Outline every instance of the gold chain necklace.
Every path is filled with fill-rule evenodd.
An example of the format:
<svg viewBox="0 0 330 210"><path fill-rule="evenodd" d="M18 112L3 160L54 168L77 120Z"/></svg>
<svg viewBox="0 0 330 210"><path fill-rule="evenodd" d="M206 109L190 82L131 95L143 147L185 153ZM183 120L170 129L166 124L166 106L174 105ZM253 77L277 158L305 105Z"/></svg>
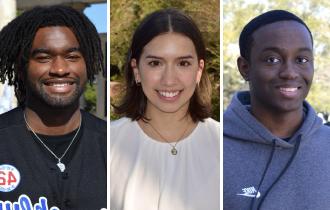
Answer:
<svg viewBox="0 0 330 210"><path fill-rule="evenodd" d="M178 144L179 140L181 140L185 134L188 129L189 125L189 123L187 123L187 125L184 131L180 137L179 138L174 145L169 142L154 126L150 123L146 123L149 125L150 125L153 130L166 142L172 147L171 152L172 155L177 155L178 151L177 152L176 145Z"/></svg>
<svg viewBox="0 0 330 210"><path fill-rule="evenodd" d="M34 135L43 146L58 160L58 163L56 164L62 173L63 172L64 172L66 168L64 163L61 162L62 158L65 156L72 144L76 138L80 130L82 121L81 116L80 119L80 123L78 128L75 134L70 143L64 152L61 157L59 157L45 144L32 128L28 123L26 118L25 111L24 114L23 114L25 122L27 126L32 132Z"/></svg>

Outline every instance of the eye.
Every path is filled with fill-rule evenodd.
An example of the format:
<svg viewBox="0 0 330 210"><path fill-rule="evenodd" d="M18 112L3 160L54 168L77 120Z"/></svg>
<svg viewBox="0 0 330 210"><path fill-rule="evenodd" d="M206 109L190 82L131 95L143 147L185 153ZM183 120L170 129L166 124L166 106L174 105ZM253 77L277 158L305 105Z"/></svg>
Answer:
<svg viewBox="0 0 330 210"><path fill-rule="evenodd" d="M152 67L156 67L161 65L161 62L158 60L153 60L149 62L148 61L148 65Z"/></svg>
<svg viewBox="0 0 330 210"><path fill-rule="evenodd" d="M297 63L304 64L308 62L309 62L309 60L303 57L298 57L296 60Z"/></svg>
<svg viewBox="0 0 330 210"><path fill-rule="evenodd" d="M179 66L186 67L190 66L192 64L190 62L186 60L183 60L179 62Z"/></svg>
<svg viewBox="0 0 330 210"><path fill-rule="evenodd" d="M50 61L51 60L51 56L49 55L36 55L34 58L37 62L42 63L46 63Z"/></svg>
<svg viewBox="0 0 330 210"><path fill-rule="evenodd" d="M81 57L80 55L74 54L70 54L66 56L66 59L70 61L74 62L78 61Z"/></svg>
<svg viewBox="0 0 330 210"><path fill-rule="evenodd" d="M266 60L266 62L271 64L275 64L280 62L280 59L276 57L272 56L267 58L266 58L265 62Z"/></svg>

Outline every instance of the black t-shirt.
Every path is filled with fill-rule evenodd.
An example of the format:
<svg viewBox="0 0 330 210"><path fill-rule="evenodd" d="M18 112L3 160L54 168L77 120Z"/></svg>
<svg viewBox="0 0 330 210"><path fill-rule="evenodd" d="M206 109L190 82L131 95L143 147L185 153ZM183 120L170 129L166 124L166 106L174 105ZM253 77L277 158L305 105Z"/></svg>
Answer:
<svg viewBox="0 0 330 210"><path fill-rule="evenodd" d="M40 134L37 133L38 136L47 147L59 158L62 156L70 144L72 142L71 146L70 147L67 152L61 160L62 163L67 164L69 163L72 158L73 154L80 142L81 134L82 134L83 126L81 126L81 128L79 132L73 142L72 141L74 137L78 129L76 129L73 131L67 134L58 136L52 136ZM30 134L33 138L39 145L41 150L45 150L48 155L54 158L54 163L57 163L58 161L45 147L33 133L34 132L30 131Z"/></svg>
<svg viewBox="0 0 330 210"><path fill-rule="evenodd" d="M38 142L33 137L26 127L21 108L17 108L0 116L0 205L5 209L5 203L19 209L77 210L99 210L106 207L107 196L106 195L106 123L103 121L87 113L82 111L82 127L76 140L68 152L64 159L66 166L65 172L61 172L56 164L57 160ZM54 149L56 153L60 153L68 142L64 139L71 139L72 134L58 138L56 143L52 143L54 139L46 137L45 139L48 145ZM56 144L63 144L57 148Z"/></svg>

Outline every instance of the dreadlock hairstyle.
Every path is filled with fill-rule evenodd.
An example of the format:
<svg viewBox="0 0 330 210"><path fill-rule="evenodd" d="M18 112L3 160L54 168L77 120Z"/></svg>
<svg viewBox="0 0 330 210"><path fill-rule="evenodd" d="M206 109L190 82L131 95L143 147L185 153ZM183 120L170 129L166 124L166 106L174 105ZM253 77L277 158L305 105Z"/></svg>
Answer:
<svg viewBox="0 0 330 210"><path fill-rule="evenodd" d="M312 43L313 41L313 37L311 32L307 25L306 25L304 21L294 14L284 10L271 10L260 15L251 20L243 29L240 35L239 39L240 55L244 58L248 60L250 59L250 53L253 40L253 33L258 29L264 26L275 22L284 21L288 21L290 20L295 21L303 25L308 31L311 37Z"/></svg>
<svg viewBox="0 0 330 210"><path fill-rule="evenodd" d="M168 9L158 10L145 17L137 28L134 33L129 51L126 60L125 72L126 86L126 91L120 105L118 106L113 105L116 113L130 118L133 120L149 120L145 116L147 105L147 99L141 86L135 82L133 71L131 65L131 59L136 59L138 64L144 48L152 39L161 34L173 32L181 34L189 38L193 43L197 54L198 60L205 60L206 56L206 52L205 47L201 33L194 21L187 15L176 9L170 8ZM188 111L194 122L201 121L210 116L211 110L211 85L206 71L203 71L199 85L197 85L193 94L190 100Z"/></svg>
<svg viewBox="0 0 330 210"><path fill-rule="evenodd" d="M82 13L70 7L65 6L55 5L56 6L42 7L36 7L28 11L26 11L16 18L1 30L0 35L0 82L4 83L7 79L9 85L14 85L15 93L19 105L24 105L26 91L24 81L26 75L30 54L31 47L36 33L39 28L54 26L65 26L70 28L75 35L79 43L82 54L85 60L87 71L87 76L91 84L94 79L94 75L99 71L104 72L105 70L103 62L103 57L100 39L95 27L89 19Z"/></svg>

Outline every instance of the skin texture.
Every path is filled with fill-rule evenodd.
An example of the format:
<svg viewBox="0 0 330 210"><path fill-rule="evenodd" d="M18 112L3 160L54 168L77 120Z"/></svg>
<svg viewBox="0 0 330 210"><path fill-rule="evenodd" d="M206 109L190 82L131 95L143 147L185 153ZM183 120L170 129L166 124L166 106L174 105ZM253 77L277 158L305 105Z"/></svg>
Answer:
<svg viewBox="0 0 330 210"><path fill-rule="evenodd" d="M237 61L241 75L249 82L251 97L251 106L252 114L275 134L281 137L289 137L299 128L303 115L303 101L306 97L309 91L312 82L314 70L313 59L313 49L311 37L307 29L300 23L293 21L280 21L261 27L253 33L253 39L250 62L241 57Z"/></svg>
<svg viewBox="0 0 330 210"><path fill-rule="evenodd" d="M28 66L26 79L27 89L27 106L26 113L29 123L36 132L48 134L59 134L69 132L77 127L79 123L80 114L79 109L79 97L83 92L87 79L86 64L79 48L79 44L74 34L68 27L58 26L52 27L45 27L38 30L33 41ZM54 128L47 128L50 126Z"/></svg>
<svg viewBox="0 0 330 210"><path fill-rule="evenodd" d="M28 83L28 95L30 100L40 100L50 106L59 107L64 107L69 106L76 102L83 91L87 79L86 70L86 65L83 57L79 49L79 44L75 36L69 28L65 27L46 27L38 30L35 37L32 45L31 54L28 67L27 79Z"/></svg>
<svg viewBox="0 0 330 210"><path fill-rule="evenodd" d="M172 32L159 35L152 39L144 48L139 61L132 59L131 64L136 80L140 82L144 93L147 98L147 103L146 116L151 119L154 126L168 139L178 139L187 126L187 122L182 123L182 118L186 119L190 99L193 94L197 84L200 80L204 66L204 60L199 60L193 43L187 36ZM189 127L194 127L189 115L188 122L192 125ZM179 122L178 126L175 122Z"/></svg>

